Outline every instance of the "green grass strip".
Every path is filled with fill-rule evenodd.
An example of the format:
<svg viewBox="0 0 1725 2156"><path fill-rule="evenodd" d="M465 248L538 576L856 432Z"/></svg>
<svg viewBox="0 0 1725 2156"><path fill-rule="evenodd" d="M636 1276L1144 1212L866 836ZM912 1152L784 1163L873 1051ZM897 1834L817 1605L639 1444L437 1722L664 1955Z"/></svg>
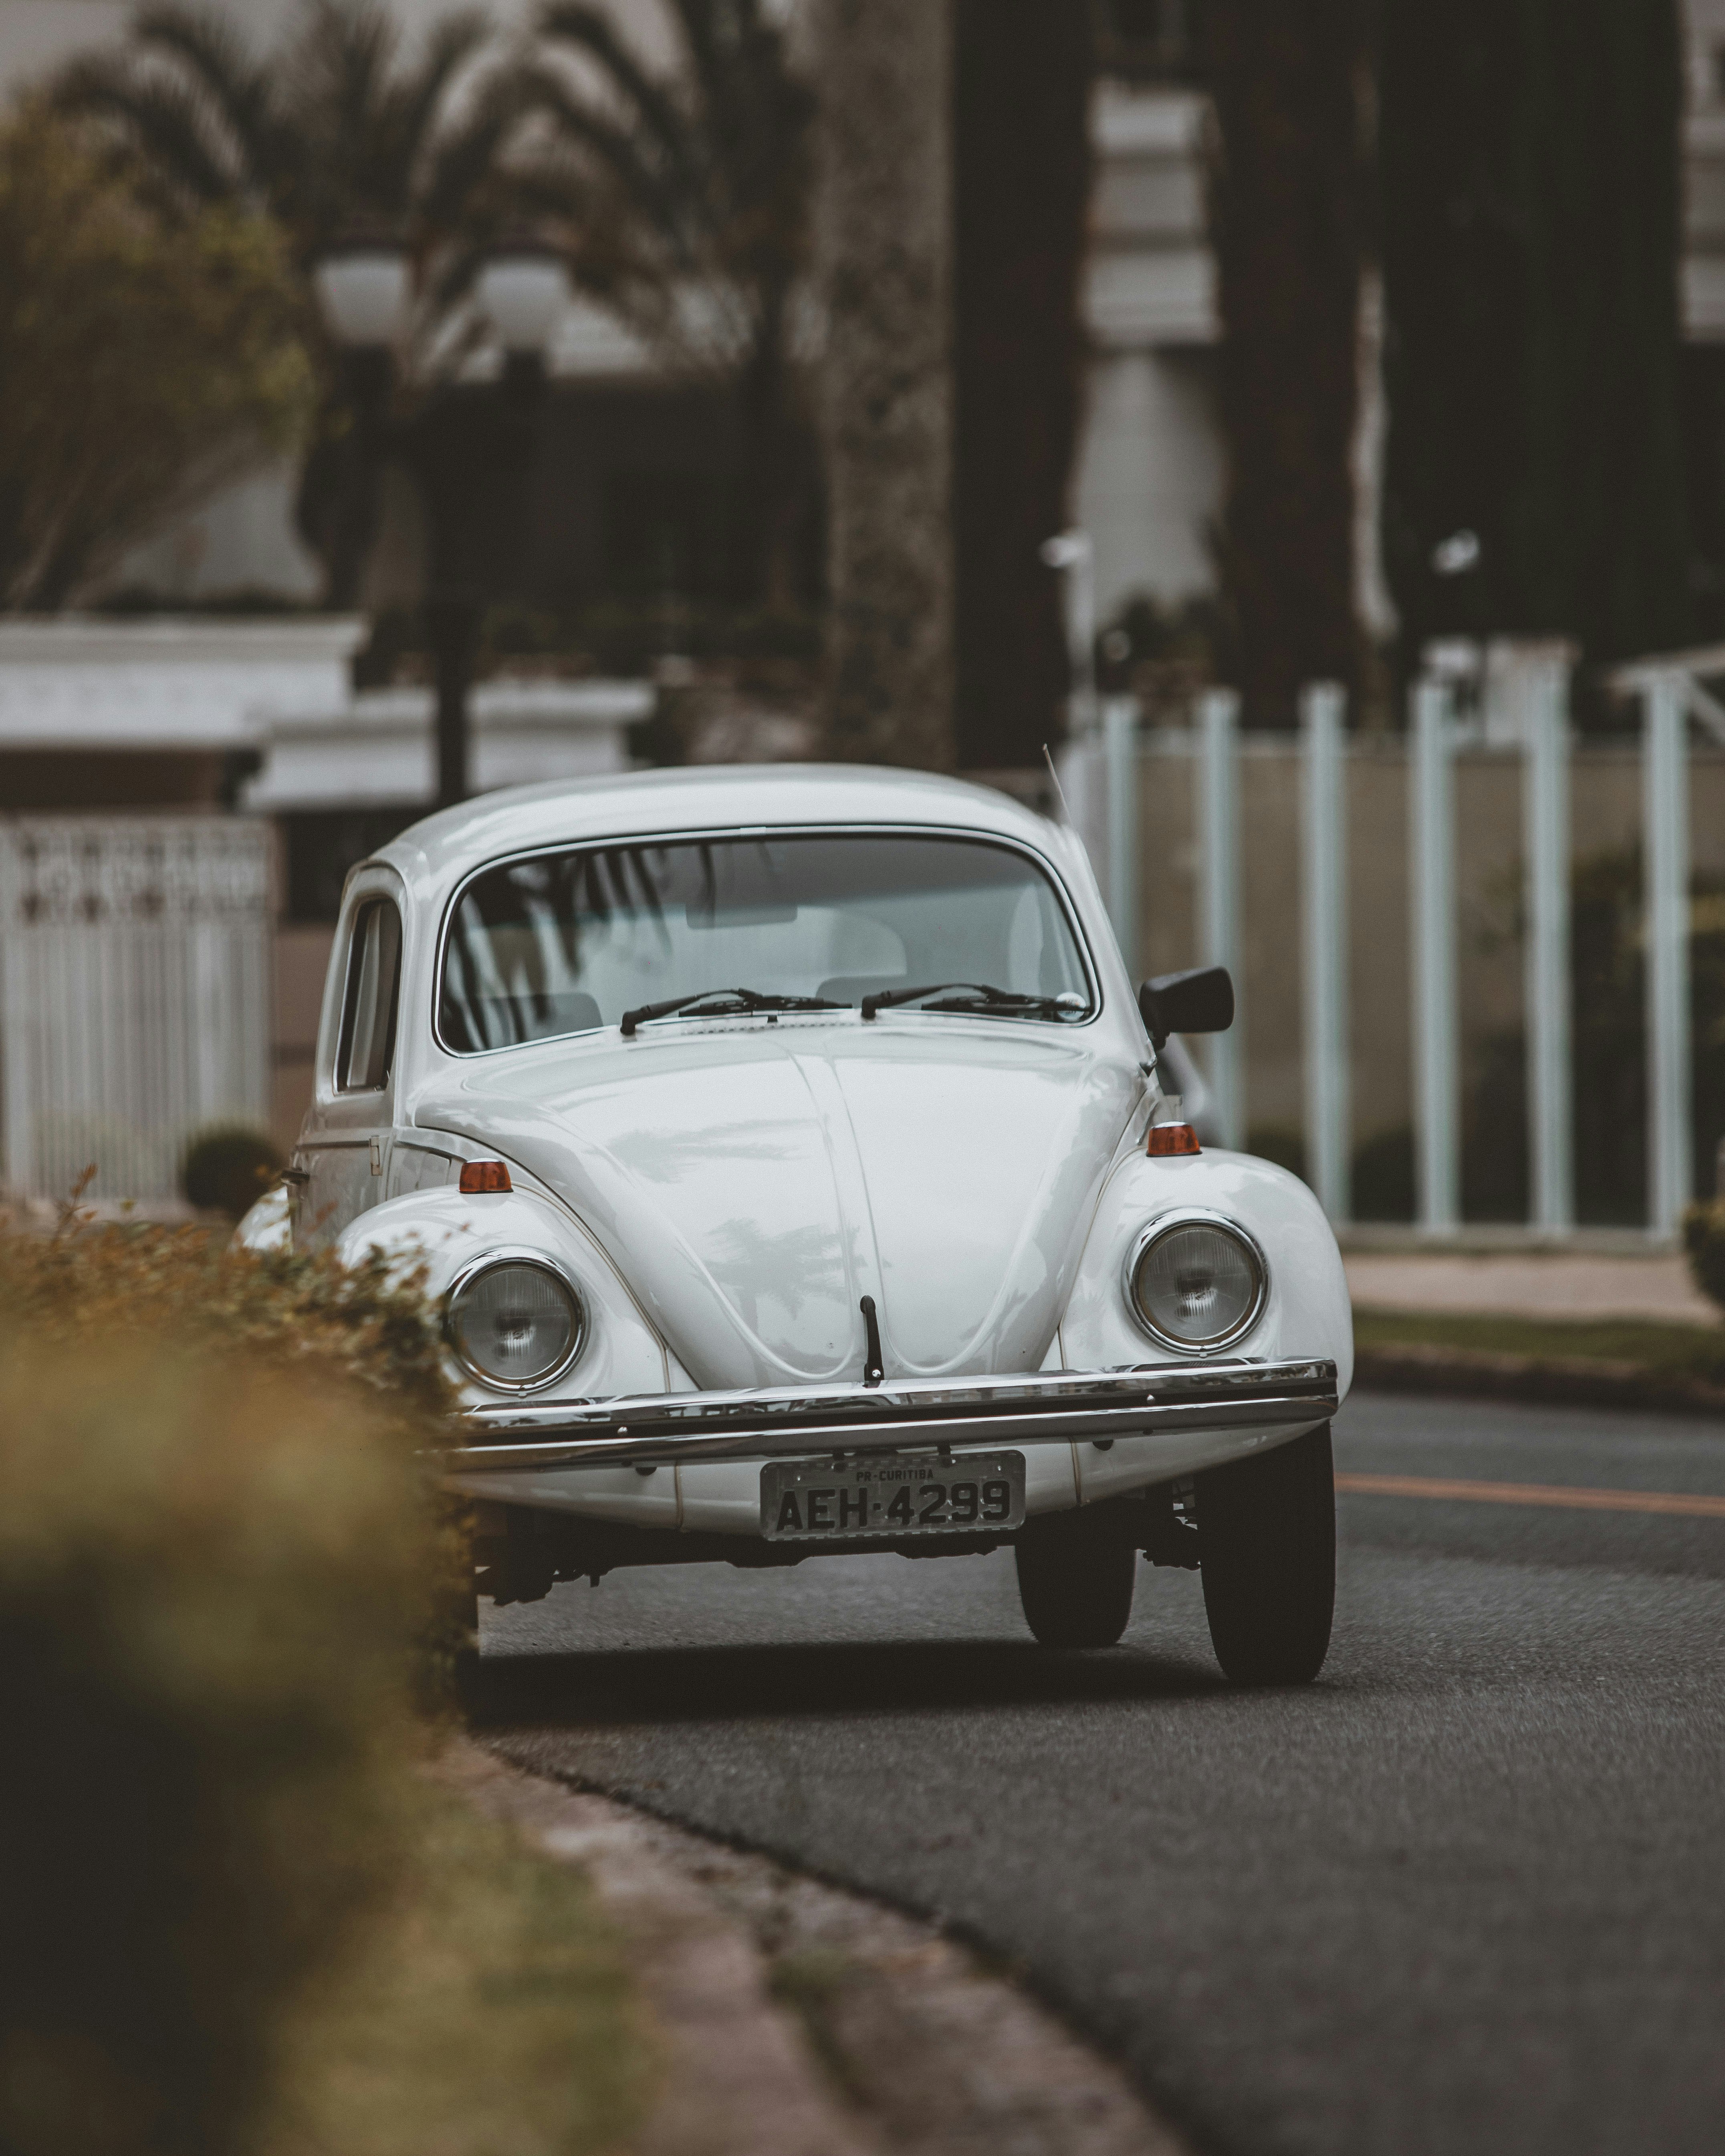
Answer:
<svg viewBox="0 0 1725 2156"><path fill-rule="evenodd" d="M1371 1309L1355 1311L1355 1345L1362 1353L1410 1348L1447 1349L1458 1353L1506 1355L1548 1362L1593 1363L1631 1368L1655 1377L1725 1385L1725 1326L1712 1327L1625 1319L1582 1320Z"/></svg>

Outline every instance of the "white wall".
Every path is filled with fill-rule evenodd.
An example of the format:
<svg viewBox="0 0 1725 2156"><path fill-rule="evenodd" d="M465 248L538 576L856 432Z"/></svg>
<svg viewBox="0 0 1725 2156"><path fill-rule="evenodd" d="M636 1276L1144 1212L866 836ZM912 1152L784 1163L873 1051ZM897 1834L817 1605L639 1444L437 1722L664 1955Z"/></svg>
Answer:
<svg viewBox="0 0 1725 2156"><path fill-rule="evenodd" d="M189 512L124 557L106 582L111 588L142 587L182 602L213 599L244 588L267 592L285 598L310 602L319 597L323 580L317 562L299 542L293 521L297 472L285 465L266 470L225 489L200 509Z"/></svg>
<svg viewBox="0 0 1725 2156"><path fill-rule="evenodd" d="M1142 592L1170 605L1213 590L1216 578L1207 540L1221 512L1226 464L1211 390L1209 355L1201 349L1139 349L1101 353L1092 363L1076 496L1076 521L1091 534L1094 544L1098 614L1106 622L1127 598Z"/></svg>

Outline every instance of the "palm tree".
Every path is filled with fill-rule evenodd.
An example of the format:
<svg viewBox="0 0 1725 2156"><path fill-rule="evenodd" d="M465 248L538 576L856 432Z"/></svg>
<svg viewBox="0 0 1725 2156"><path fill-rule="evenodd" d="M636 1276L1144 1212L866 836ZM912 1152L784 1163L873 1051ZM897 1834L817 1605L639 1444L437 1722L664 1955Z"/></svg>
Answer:
<svg viewBox="0 0 1725 2156"><path fill-rule="evenodd" d="M303 0L286 35L273 52L256 54L221 8L152 4L140 9L124 47L74 63L56 85L62 106L101 120L145 167L163 208L190 212L225 203L270 212L283 227L302 280L331 245L358 227L379 227L410 249L419 271L428 333L437 330L470 276L482 246L513 213L506 158L525 108L524 87L514 69L499 66L475 87L469 80L491 32L481 13L451 13L434 27L417 59L404 59L398 23L380 0ZM355 498L340 469L352 449L348 403L334 370L320 426L302 473L297 516L302 533L326 564L331 603L353 603L367 547L336 506Z"/></svg>
<svg viewBox="0 0 1725 2156"><path fill-rule="evenodd" d="M738 398L755 581L769 603L787 603L795 593L797 539L808 489L805 427L799 408L795 363L798 290L809 267L813 94L793 68L784 32L763 0L669 0L680 51L672 72L657 73L623 35L606 8L579 0L553 0L539 19L547 51L530 77L555 146L536 169L537 202L567 219L576 276L674 368L725 378Z"/></svg>

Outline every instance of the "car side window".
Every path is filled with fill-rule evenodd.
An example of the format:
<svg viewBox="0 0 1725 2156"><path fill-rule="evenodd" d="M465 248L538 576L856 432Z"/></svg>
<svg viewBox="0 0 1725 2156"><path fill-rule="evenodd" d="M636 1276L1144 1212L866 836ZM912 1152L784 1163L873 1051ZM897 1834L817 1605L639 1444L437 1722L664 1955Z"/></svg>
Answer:
<svg viewBox="0 0 1725 2156"><path fill-rule="evenodd" d="M336 1091L355 1092L381 1091L388 1085L394 1049L399 988L402 929L399 912L389 899L380 897L364 900L356 914L350 942L336 1068Z"/></svg>

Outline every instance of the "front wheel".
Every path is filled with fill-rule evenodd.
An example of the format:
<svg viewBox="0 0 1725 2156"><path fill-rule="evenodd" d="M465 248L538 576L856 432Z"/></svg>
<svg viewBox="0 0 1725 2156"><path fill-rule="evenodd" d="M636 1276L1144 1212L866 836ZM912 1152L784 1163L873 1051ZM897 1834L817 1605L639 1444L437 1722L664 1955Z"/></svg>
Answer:
<svg viewBox="0 0 1725 2156"><path fill-rule="evenodd" d="M1229 1679L1241 1684L1293 1685L1314 1680L1326 1657L1332 1623L1335 1578L1335 1504L1331 1433L1327 1424L1275 1450L1203 1473L1196 1478L1201 1578L1210 1635L1217 1658Z"/></svg>
<svg viewBox="0 0 1725 2156"><path fill-rule="evenodd" d="M1137 1550L1122 1531L1111 1507L1047 1515L1028 1523L1015 1549L1018 1583L1024 1616L1039 1644L1049 1648L1086 1649L1110 1646L1121 1638L1129 1620L1133 1598Z"/></svg>

